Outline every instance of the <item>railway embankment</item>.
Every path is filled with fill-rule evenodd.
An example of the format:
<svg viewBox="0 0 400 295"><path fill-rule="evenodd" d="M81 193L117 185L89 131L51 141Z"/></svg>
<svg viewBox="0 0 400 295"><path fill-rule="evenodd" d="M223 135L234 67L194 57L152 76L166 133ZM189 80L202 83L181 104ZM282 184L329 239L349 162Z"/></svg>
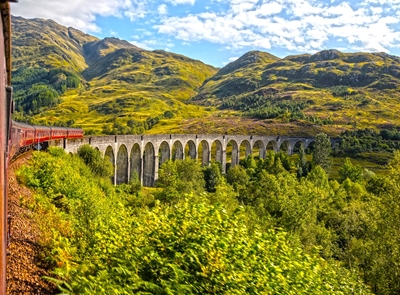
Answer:
<svg viewBox="0 0 400 295"><path fill-rule="evenodd" d="M9 254L7 257L7 295L27 295L36 294L47 295L56 294L56 288L41 277L49 275L48 271L40 258L41 248L38 242L40 232L35 223L31 212L25 204L34 203L32 192L24 186L18 183L15 173L16 170L29 160L31 153L26 153L11 163L9 171L9 193L8 206L9 214L12 218L11 227L12 237L8 248Z"/></svg>

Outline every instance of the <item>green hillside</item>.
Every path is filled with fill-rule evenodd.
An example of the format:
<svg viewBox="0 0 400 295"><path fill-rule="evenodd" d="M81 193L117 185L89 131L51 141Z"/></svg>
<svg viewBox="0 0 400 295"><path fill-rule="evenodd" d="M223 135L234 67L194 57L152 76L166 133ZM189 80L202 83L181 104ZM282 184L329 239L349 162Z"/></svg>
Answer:
<svg viewBox="0 0 400 295"><path fill-rule="evenodd" d="M322 130L331 134L336 134L344 130L354 128L397 128L400 124L400 116L396 110L400 107L399 85L400 79L400 58L383 53L345 53L335 50L325 50L312 55L307 54L292 56L280 59L267 53L255 51L249 52L220 70L216 75L206 81L192 101L200 105L214 106L221 110L235 110L246 117L269 122L274 126L287 123L301 127L307 134L316 124Z"/></svg>
<svg viewBox="0 0 400 295"><path fill-rule="evenodd" d="M251 51L219 70L202 62L180 55L160 50L146 51L118 38L99 39L71 28L66 28L50 20L33 19L27 20L20 17L13 17L13 75L14 97L18 103L15 119L36 124L82 127L89 134L174 133L240 133L309 136L324 132L331 136L338 136L342 131L368 128L396 130L400 125L400 115L396 111L400 106L399 90L400 58L383 53L345 53L335 50L325 50L312 55L308 54L289 56L282 59L265 52Z"/></svg>
<svg viewBox="0 0 400 295"><path fill-rule="evenodd" d="M183 119L200 118L211 113L202 107L186 104L206 79L215 74L216 69L199 61L180 55L160 50L152 51L143 50L126 41L115 38L98 39L71 28L65 28L52 21L39 19L27 20L16 16L13 20L13 75L14 97L17 103L17 111L15 119L35 124L83 127L87 133L121 134L152 132L155 125L160 129L166 128L170 132L185 132L179 128Z"/></svg>

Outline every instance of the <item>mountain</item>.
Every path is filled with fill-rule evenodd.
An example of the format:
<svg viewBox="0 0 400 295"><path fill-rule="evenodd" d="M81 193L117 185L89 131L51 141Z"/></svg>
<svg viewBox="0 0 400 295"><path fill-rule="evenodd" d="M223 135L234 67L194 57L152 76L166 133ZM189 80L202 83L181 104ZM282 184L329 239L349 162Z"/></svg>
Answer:
<svg viewBox="0 0 400 295"><path fill-rule="evenodd" d="M14 97L17 103L16 119L24 120L29 119L34 124L49 124L81 126L89 133L117 133L144 132L163 119L175 121L188 117L204 116L205 111L198 107L186 103L196 92L197 88L201 86L205 79L210 77L218 71L213 67L181 55L160 50L148 51L137 47L126 41L115 38L106 38L101 40L72 28L67 28L58 24L51 20L36 19L28 20L21 17L12 17L13 39L13 75Z"/></svg>
<svg viewBox="0 0 400 295"><path fill-rule="evenodd" d="M266 87L276 87L281 90L288 90L320 88L320 89L335 86L346 86L358 88L379 89L395 89L399 86L400 78L400 57L381 53L343 53L337 50L325 50L312 55L307 54L291 56L281 59L267 53L256 51L248 52L234 62L228 64L215 75L203 84L194 100L200 100L214 95L219 99L233 95L239 95L261 90Z"/></svg>
<svg viewBox="0 0 400 295"><path fill-rule="evenodd" d="M396 110L400 107L400 58L386 53L344 53L337 50L325 50L314 54L293 55L283 58L279 58L263 52L255 51L248 52L235 61L220 69L218 73L205 81L191 101L200 105L215 106L221 110L233 110L238 111L246 117L262 120L272 119L276 122L290 122L294 125L310 125L316 124L327 129L346 129L352 127L396 128L400 127L400 116Z"/></svg>
<svg viewBox="0 0 400 295"><path fill-rule="evenodd" d="M181 55L161 50L148 51L137 47L126 41L115 38L98 39L73 28L66 28L51 20L35 19L28 20L20 17L13 17L13 75L14 97L17 103L15 118L37 124L82 127L89 134L174 133L240 133L286 135L314 135L322 131L334 137L344 130L359 128L391 129L400 127L400 116L396 110L400 108L400 57L381 53L344 53L337 50L325 50L312 54L293 55L282 58L260 51L250 51L234 61L219 69Z"/></svg>

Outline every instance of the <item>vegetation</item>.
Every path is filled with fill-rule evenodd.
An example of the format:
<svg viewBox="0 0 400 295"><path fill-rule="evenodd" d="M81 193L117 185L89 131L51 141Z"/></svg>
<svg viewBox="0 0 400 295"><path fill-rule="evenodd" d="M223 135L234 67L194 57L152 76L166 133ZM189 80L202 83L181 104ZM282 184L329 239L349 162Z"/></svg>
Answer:
<svg viewBox="0 0 400 295"><path fill-rule="evenodd" d="M49 71L42 68L32 68L20 67L19 69L13 72L13 76L14 98L16 102L16 108L23 116L27 113L31 114L37 114L50 107L54 107L61 102L60 96L68 89L74 89L80 87L80 79L76 74L60 69L54 69Z"/></svg>
<svg viewBox="0 0 400 295"><path fill-rule="evenodd" d="M400 234L398 226L400 213L396 204L400 179L400 152L395 152L386 176L378 176L347 160L339 170L339 177L331 180L315 159L310 163L302 152L294 158L282 153L269 152L265 159L257 159L250 156L228 170L226 176L221 176L218 162L203 168L195 160L167 161L161 166L157 189L150 191L140 188L135 177L131 183L115 187L110 184L109 174L96 171L108 171L109 162L101 160L97 151L88 146L82 146L77 157L67 155L59 148L50 148L48 153L34 153L30 165L22 168L18 173L18 179L36 190L36 204L25 204L31 207L43 232L41 243L45 248L47 258L54 270L54 277L49 279L56 283L64 294L242 294L246 293L255 294L397 294L400 290L397 273L400 260L398 248ZM326 136L320 136L323 143Z"/></svg>

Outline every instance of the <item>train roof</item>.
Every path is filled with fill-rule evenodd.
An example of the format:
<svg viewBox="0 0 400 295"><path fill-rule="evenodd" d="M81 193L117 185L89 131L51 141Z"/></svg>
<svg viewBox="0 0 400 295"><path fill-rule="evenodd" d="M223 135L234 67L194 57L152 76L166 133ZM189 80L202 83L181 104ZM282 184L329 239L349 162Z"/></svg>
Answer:
<svg viewBox="0 0 400 295"><path fill-rule="evenodd" d="M12 124L14 127L27 128L33 128L33 126L25 123L17 122L13 120L12 123Z"/></svg>

